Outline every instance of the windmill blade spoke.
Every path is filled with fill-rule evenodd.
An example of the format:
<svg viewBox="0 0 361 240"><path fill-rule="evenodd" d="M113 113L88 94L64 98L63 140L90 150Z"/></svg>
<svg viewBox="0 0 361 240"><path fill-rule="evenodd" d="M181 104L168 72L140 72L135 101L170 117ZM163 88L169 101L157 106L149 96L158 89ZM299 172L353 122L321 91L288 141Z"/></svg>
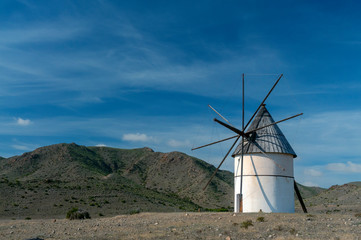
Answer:
<svg viewBox="0 0 361 240"><path fill-rule="evenodd" d="M206 147L212 145L225 141L238 137L240 135L237 135L224 139L214 142L201 146L194 148L191 149L192 151L195 150Z"/></svg>
<svg viewBox="0 0 361 240"><path fill-rule="evenodd" d="M207 105L217 114L230 125L232 125L230 122L217 111L210 105Z"/></svg>
<svg viewBox="0 0 361 240"><path fill-rule="evenodd" d="M244 132L236 128L221 121L215 118L214 117L214 121L220 124L234 132L238 134L238 135L245 136Z"/></svg>
<svg viewBox="0 0 361 240"><path fill-rule="evenodd" d="M216 169L214 173L212 175L210 179L207 183L203 189L204 190L205 190L216 174L223 163L228 156L229 154L232 150L238 141L240 137L239 135L231 147L228 151L227 153L219 165Z"/></svg>
<svg viewBox="0 0 361 240"><path fill-rule="evenodd" d="M259 106L250 119L246 125L245 128L246 129L251 122L258 111L264 103L271 93L278 83L281 78L282 78L283 74L281 74L273 86L264 99Z"/></svg>
<svg viewBox="0 0 361 240"><path fill-rule="evenodd" d="M244 134L249 134L257 131L270 126L283 122L287 120L289 120L296 117L303 115L303 113L301 113L296 115L295 115L284 119L273 123L269 124L253 130L247 132Z"/></svg>

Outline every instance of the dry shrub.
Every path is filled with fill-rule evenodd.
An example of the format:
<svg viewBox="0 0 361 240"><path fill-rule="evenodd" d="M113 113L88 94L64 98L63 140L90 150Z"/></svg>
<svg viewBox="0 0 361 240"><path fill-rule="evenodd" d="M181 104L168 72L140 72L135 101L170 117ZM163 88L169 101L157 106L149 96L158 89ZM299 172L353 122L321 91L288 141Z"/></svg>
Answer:
<svg viewBox="0 0 361 240"><path fill-rule="evenodd" d="M243 222L242 221L241 226L243 228L248 229L249 226L253 226L252 220L247 220Z"/></svg>
<svg viewBox="0 0 361 240"><path fill-rule="evenodd" d="M87 211L76 208L73 208L67 212L66 218L70 220L79 219L89 219L91 218L88 212Z"/></svg>

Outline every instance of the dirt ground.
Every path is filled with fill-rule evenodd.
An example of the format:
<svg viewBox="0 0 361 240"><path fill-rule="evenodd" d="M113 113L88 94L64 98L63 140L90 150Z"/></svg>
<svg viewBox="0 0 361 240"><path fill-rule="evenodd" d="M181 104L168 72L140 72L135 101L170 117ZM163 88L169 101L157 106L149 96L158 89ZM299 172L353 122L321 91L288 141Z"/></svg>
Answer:
<svg viewBox="0 0 361 240"><path fill-rule="evenodd" d="M50 219L30 220L0 220L0 239L14 239L18 240L33 239L146 239L260 239L361 239L361 218L351 214L341 214L337 213L329 214L278 214L274 213L270 214L263 213L249 214L237 214L226 212L228 213L143 213L131 215L121 215L113 217L107 217L84 220Z"/></svg>

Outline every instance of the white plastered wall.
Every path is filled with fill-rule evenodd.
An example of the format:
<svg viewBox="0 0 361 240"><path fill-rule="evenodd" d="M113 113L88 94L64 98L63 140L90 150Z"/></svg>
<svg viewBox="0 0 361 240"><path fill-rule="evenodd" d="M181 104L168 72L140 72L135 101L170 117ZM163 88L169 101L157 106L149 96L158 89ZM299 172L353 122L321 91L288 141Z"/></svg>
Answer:
<svg viewBox="0 0 361 240"><path fill-rule="evenodd" d="M258 153L253 154L245 154L243 157L243 191L243 212L259 212L260 210L264 212L283 212L294 213L294 189L293 156L289 154L267 153L268 154ZM241 171L241 156L235 156L235 212L239 212L239 201L236 200L240 193Z"/></svg>

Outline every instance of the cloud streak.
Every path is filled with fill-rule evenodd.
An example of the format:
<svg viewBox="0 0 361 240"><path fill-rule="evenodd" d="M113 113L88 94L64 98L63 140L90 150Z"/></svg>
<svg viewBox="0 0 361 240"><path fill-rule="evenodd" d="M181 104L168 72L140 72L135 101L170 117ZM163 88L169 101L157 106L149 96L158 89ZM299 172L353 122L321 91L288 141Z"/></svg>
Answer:
<svg viewBox="0 0 361 240"><path fill-rule="evenodd" d="M128 133L130 134L125 134L122 136L122 140L126 141L139 142L146 142L153 141L153 137L148 136L145 134L138 133L132 134L134 133Z"/></svg>
<svg viewBox="0 0 361 240"><path fill-rule="evenodd" d="M31 124L32 122L31 120L27 119L17 118L16 121L17 125L23 126L27 126Z"/></svg>
<svg viewBox="0 0 361 240"><path fill-rule="evenodd" d="M183 147L190 147L191 145L190 141L188 140L181 141L172 139L168 141L167 144L172 147L176 148Z"/></svg>
<svg viewBox="0 0 361 240"><path fill-rule="evenodd" d="M102 144L98 144L94 146L98 147L106 147L108 145Z"/></svg>
<svg viewBox="0 0 361 240"><path fill-rule="evenodd" d="M350 161L346 162L348 163L331 163L326 166L327 169L331 171L343 173L361 173L361 164L354 163Z"/></svg>
<svg viewBox="0 0 361 240"><path fill-rule="evenodd" d="M14 144L16 145L12 145L13 148L17 150L25 151L29 151L33 149L27 146L21 145Z"/></svg>
<svg viewBox="0 0 361 240"><path fill-rule="evenodd" d="M309 176L316 177L322 176L323 174L322 172L311 168L307 169L305 169L304 172L304 174Z"/></svg>
<svg viewBox="0 0 361 240"><path fill-rule="evenodd" d="M357 110L352 111L333 111L311 114L299 121L288 122L281 126L286 128L286 130L291 133L291 138L295 141L293 144L295 149L302 152L302 156L304 160L309 159L310 162L317 158L317 163L323 163L323 161L339 161L340 155L346 158L355 157L361 155L361 150L359 147L361 144L360 131L361 133L361 127L359 123L361 118L361 111ZM297 136L292 136L293 134L297 134Z"/></svg>
<svg viewBox="0 0 361 240"><path fill-rule="evenodd" d="M0 42L4 47L4 45L11 46L18 44L40 43L45 42L51 42L55 41L57 42L62 41L73 38L77 36L86 29L79 26L74 25L74 23L65 24L63 23L56 22L54 23L49 23L36 26L37 25L22 27L24 28L12 29L0 30Z"/></svg>

